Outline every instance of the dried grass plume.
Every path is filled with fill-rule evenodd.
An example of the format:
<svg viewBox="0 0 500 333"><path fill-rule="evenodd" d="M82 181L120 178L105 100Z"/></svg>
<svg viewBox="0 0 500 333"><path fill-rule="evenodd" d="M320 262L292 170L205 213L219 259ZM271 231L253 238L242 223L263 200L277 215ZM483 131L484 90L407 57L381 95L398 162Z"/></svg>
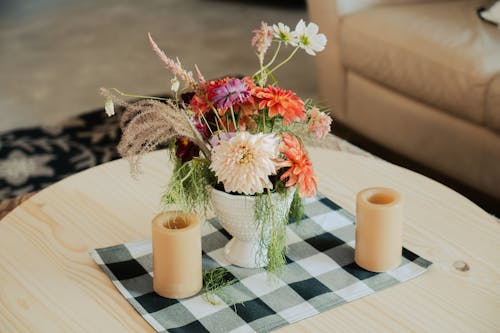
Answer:
<svg viewBox="0 0 500 333"><path fill-rule="evenodd" d="M140 160L143 154L153 151L159 146L166 143L173 138L186 138L199 146L208 159L210 157L210 152L191 123L185 112L171 101L161 101L150 99L146 99L131 103L125 101L118 95L105 88L99 90L104 97L112 99L114 103L125 108L120 121L120 126L122 130L122 136L118 146L118 153L129 161L131 169L131 174L135 176L140 173Z"/></svg>

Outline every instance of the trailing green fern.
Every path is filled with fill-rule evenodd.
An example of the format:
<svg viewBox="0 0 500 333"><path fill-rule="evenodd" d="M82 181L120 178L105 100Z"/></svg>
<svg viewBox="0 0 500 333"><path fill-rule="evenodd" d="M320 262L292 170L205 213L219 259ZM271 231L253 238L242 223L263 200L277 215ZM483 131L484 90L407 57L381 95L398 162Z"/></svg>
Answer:
<svg viewBox="0 0 500 333"><path fill-rule="evenodd" d="M232 299L224 292L224 288L233 284L238 280L234 278L228 278L229 274L228 270L223 267L219 267L214 269L203 272L203 290L205 293L203 296L206 301L215 306L220 304L220 302L214 298L216 296L220 299L227 304L236 303L236 301Z"/></svg>
<svg viewBox="0 0 500 333"><path fill-rule="evenodd" d="M285 257L286 251L286 226L288 221L289 211L289 207L284 207L280 204L277 205L272 196L270 191L256 197L255 206L255 215L260 234L261 248L267 248L267 256L268 262L266 268L268 272L279 274L286 263ZM286 200L287 193L277 192L278 196L277 200L281 202Z"/></svg>
<svg viewBox="0 0 500 333"><path fill-rule="evenodd" d="M304 215L304 207L302 199L299 195L298 189L296 189L294 193L294 196L291 204L289 218L289 222L299 222L303 219Z"/></svg>
<svg viewBox="0 0 500 333"><path fill-rule="evenodd" d="M204 214L208 211L211 204L210 186L215 184L216 180L213 172L209 169L210 161L205 158L197 157L187 162L182 162L176 158L173 174L166 191L162 197L162 203L165 209L175 204L181 209L186 212L195 211Z"/></svg>

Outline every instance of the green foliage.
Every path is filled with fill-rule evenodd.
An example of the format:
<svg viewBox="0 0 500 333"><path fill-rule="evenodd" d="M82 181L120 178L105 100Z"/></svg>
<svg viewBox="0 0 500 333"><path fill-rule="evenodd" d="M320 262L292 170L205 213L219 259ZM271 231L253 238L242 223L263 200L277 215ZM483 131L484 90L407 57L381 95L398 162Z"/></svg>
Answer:
<svg viewBox="0 0 500 333"><path fill-rule="evenodd" d="M265 269L269 272L280 274L282 269L286 263L285 257L286 249L286 225L288 221L289 207L284 207L280 204L276 204L275 200L282 202L286 200L287 192L277 192L278 196L273 198L270 191L269 192L256 196L255 207L255 215L260 233L261 248L267 248L267 255L268 263Z"/></svg>
<svg viewBox="0 0 500 333"><path fill-rule="evenodd" d="M205 272L203 272L203 290L205 293L203 296L206 301L215 306L221 303L215 299L215 296L219 297L221 300L227 304L236 303L231 299L224 293L224 288L233 284L238 281L234 278L230 279L228 278L230 275L227 269L223 267L219 267Z"/></svg>
<svg viewBox="0 0 500 333"><path fill-rule="evenodd" d="M176 158L173 174L166 191L162 197L162 202L164 209L168 209L171 205L176 205L185 212L196 212L205 214L210 207L211 203L210 190L210 186L216 183L215 174L209 169L210 161L205 158L198 157L183 163Z"/></svg>
<svg viewBox="0 0 500 333"><path fill-rule="evenodd" d="M303 202L299 195L298 190L299 189L295 189L293 200L290 208L289 221L290 222L299 222L303 219L304 215L304 207Z"/></svg>
<svg viewBox="0 0 500 333"><path fill-rule="evenodd" d="M327 113L325 114L329 114L331 113L331 109L330 107L320 103L318 103L314 101L310 98L308 98L304 100L304 106L306 110L308 110L314 107L316 107L321 111Z"/></svg>

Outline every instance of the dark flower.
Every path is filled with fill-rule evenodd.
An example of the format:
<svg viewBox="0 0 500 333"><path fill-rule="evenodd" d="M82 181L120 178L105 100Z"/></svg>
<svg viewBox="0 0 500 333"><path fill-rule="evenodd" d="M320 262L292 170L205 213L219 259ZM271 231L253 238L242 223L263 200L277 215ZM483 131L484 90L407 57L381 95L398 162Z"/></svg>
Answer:
<svg viewBox="0 0 500 333"><path fill-rule="evenodd" d="M176 140L176 157L180 158L182 162L183 163L187 162L191 160L195 157L198 157L199 155L200 150L198 146L192 142L185 138L181 138Z"/></svg>

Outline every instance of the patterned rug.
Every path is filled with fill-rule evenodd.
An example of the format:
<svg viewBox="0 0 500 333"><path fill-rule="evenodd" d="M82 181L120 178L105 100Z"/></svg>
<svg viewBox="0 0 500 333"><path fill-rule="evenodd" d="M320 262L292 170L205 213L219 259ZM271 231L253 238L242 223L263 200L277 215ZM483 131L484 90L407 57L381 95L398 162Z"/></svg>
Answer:
<svg viewBox="0 0 500 333"><path fill-rule="evenodd" d="M115 149L120 137L119 117L108 117L101 109L78 117L69 119L57 125L48 127L38 127L16 130L0 134L0 200L17 197L43 188L74 173L120 157Z"/></svg>

